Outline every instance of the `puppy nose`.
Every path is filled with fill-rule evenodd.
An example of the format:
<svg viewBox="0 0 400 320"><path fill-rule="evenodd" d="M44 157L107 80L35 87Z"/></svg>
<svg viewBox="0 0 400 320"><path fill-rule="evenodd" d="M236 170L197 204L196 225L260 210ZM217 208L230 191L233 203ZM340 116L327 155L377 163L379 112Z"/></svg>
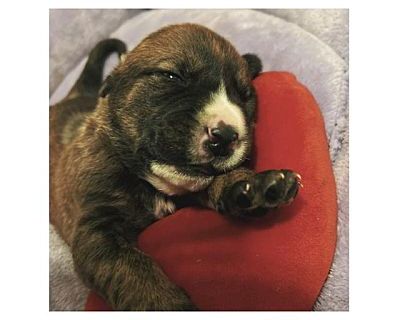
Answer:
<svg viewBox="0 0 400 320"><path fill-rule="evenodd" d="M219 127L213 128L210 130L211 136L216 141L224 144L228 144L237 140L238 138L238 133L230 126L221 126Z"/></svg>
<svg viewBox="0 0 400 320"><path fill-rule="evenodd" d="M232 126L226 125L222 125L208 130L209 137L208 144L208 148L214 156L226 156L231 152L232 148L232 143L238 140L238 134Z"/></svg>

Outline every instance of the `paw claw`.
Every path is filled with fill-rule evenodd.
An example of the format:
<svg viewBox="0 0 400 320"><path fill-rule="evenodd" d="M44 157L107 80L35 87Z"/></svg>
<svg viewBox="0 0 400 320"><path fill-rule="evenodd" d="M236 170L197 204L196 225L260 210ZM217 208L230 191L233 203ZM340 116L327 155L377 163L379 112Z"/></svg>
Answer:
<svg viewBox="0 0 400 320"><path fill-rule="evenodd" d="M300 182L302 179L301 175L297 173L294 174L298 181Z"/></svg>
<svg viewBox="0 0 400 320"><path fill-rule="evenodd" d="M252 190L251 185L248 181L245 181L238 183L234 188L231 195L235 205L242 209L246 209L250 207L252 204Z"/></svg>

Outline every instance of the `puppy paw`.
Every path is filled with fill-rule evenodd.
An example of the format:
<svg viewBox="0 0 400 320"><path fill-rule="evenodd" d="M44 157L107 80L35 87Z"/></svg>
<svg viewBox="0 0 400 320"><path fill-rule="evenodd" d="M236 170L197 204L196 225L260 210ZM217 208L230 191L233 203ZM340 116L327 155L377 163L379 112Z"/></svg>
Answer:
<svg viewBox="0 0 400 320"><path fill-rule="evenodd" d="M197 311L198 309L192 302L186 293L181 289L175 286L175 289L171 291L167 292L164 295L160 296L157 302L154 307L149 310L168 311Z"/></svg>
<svg viewBox="0 0 400 320"><path fill-rule="evenodd" d="M218 205L219 211L235 216L242 216L255 217L262 216L267 213L268 209L275 208L285 205L290 204L296 196L301 185L301 179L300 175L290 170L270 170L256 174L248 179L239 181L232 185L223 195Z"/></svg>
<svg viewBox="0 0 400 320"><path fill-rule="evenodd" d="M198 310L191 300L188 294L182 288L171 282L157 265L153 265L154 271L152 278L148 277L144 288L141 292L141 297L136 296L143 305L142 310L155 311L194 311Z"/></svg>

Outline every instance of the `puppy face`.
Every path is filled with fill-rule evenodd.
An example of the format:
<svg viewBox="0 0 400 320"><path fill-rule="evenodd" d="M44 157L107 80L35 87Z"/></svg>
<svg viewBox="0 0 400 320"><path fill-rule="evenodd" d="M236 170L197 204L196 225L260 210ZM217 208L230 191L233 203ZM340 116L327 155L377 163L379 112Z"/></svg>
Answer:
<svg viewBox="0 0 400 320"><path fill-rule="evenodd" d="M107 95L113 120L118 125L134 151L146 163L145 178L158 188L170 194L180 194L183 190L172 190L177 185L187 191L197 191L206 186L211 180L213 175L231 170L244 161L250 150L252 129L255 111L256 97L251 81L261 70L261 64L258 58L252 55L240 56L229 42L205 27L189 24L170 26L152 34L142 41L134 50L130 52L106 82L102 95Z"/></svg>

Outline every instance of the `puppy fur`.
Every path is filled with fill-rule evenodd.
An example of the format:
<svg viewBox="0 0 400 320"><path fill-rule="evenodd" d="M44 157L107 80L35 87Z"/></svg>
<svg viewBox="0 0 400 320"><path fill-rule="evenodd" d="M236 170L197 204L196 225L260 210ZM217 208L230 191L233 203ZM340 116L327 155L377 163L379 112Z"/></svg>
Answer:
<svg viewBox="0 0 400 320"><path fill-rule="evenodd" d="M122 41L111 39L102 41L93 50L79 80L64 100L50 108L50 219L62 237L71 247L76 270L86 285L101 294L115 310L196 310L188 295L169 280L159 267L147 256L136 248L136 240L139 233L152 223L188 204L208 206L223 214L244 217L264 216L268 209L290 202L296 195L299 176L289 170L272 170L257 174L242 166L251 151L252 133L256 108L256 96L251 81L261 70L261 61L254 55L248 54L241 56L228 41L205 27L192 24L183 24L166 27L150 35L128 54ZM205 145L209 136L208 130L225 122L230 123L237 133L237 138L230 146L230 153L223 156L212 156ZM125 57L103 84L101 79L104 61L113 51Z"/></svg>

